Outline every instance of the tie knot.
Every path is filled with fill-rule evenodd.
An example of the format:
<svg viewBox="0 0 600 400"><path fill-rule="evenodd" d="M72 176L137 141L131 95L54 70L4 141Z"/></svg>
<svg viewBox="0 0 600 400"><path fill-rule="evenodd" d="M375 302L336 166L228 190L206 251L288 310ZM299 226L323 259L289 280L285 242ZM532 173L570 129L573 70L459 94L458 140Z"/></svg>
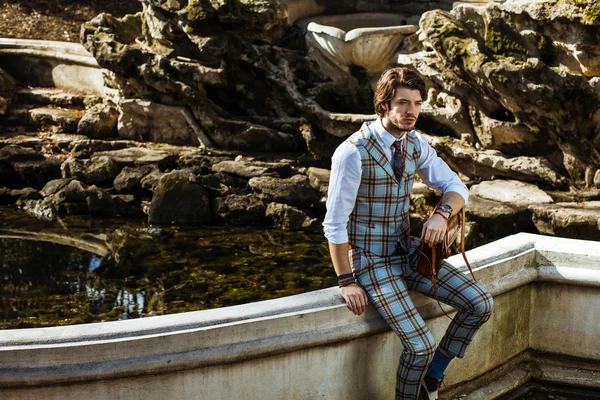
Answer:
<svg viewBox="0 0 600 400"><path fill-rule="evenodd" d="M398 151L401 150L402 146L402 142L399 140L397 140L393 142L392 147L394 147L394 149Z"/></svg>

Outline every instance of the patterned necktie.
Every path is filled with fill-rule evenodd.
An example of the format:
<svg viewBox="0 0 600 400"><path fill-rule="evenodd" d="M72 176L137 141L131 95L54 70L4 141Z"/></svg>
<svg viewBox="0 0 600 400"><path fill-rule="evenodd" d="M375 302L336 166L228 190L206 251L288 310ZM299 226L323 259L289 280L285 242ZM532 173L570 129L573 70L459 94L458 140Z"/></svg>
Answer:
<svg viewBox="0 0 600 400"><path fill-rule="evenodd" d="M393 156L393 160L392 165L394 173L396 177L399 182L402 180L402 176L405 168L405 162L404 158L402 154L402 143L400 140L396 140L392 145L394 149Z"/></svg>

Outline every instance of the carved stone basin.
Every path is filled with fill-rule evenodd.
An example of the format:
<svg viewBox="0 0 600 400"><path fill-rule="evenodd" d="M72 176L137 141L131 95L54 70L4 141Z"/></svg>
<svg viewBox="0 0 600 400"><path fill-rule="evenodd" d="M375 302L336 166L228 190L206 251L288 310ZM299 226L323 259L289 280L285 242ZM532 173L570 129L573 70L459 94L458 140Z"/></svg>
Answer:
<svg viewBox="0 0 600 400"><path fill-rule="evenodd" d="M307 31L306 39L309 46L315 48L329 60L342 69L348 70L348 66L353 64L364 68L369 72L379 72L386 68L393 60L393 56L399 44L404 37L417 31L417 24L420 16L388 13L359 13L353 14L323 16L307 18L299 21L296 24Z"/></svg>

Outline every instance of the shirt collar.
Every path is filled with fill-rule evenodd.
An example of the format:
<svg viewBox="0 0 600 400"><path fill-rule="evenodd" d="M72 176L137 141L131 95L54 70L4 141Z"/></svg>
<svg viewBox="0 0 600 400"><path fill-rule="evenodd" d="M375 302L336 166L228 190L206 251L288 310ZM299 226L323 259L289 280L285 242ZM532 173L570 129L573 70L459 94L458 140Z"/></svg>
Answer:
<svg viewBox="0 0 600 400"><path fill-rule="evenodd" d="M406 134L406 132L402 137L397 139L384 128L381 117L379 117L374 125L374 129L375 133L378 137L379 141L384 144L386 148L391 148L392 145L396 140L403 139Z"/></svg>

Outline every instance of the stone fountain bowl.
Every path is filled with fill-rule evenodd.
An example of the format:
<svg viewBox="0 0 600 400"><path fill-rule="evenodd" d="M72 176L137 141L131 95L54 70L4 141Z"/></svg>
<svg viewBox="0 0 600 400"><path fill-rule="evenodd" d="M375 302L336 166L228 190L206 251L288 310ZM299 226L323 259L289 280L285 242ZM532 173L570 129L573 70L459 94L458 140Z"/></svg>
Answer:
<svg viewBox="0 0 600 400"><path fill-rule="evenodd" d="M392 62L395 51L403 38L417 31L417 24L420 17L415 15L410 15L390 13L359 13L351 14L323 16L308 18L296 22L299 27L306 30L308 46L315 48L336 65L345 70L352 64L363 67L369 72L380 72Z"/></svg>

